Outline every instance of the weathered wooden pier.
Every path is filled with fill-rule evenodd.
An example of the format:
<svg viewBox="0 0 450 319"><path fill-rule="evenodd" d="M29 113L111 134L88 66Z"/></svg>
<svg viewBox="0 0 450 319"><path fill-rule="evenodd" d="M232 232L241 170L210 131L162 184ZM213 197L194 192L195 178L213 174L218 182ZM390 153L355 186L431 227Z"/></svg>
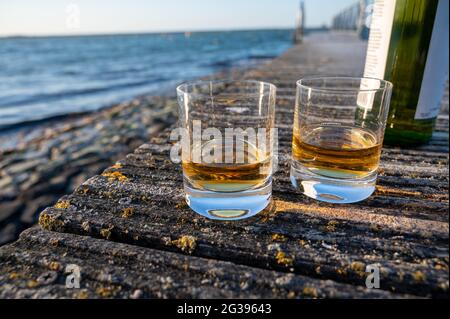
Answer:
<svg viewBox="0 0 450 319"><path fill-rule="evenodd" d="M292 188L289 179L289 163L295 89L295 80L308 75L361 75L366 44L355 35L332 33L315 33L277 59L244 73L243 78L270 81L278 85L277 124L280 134L280 169L275 178L273 207L255 218L242 222L217 222L204 219L190 210L184 203L181 168L169 160L168 129L100 175L90 178L72 194L64 197L53 207L48 208L41 214L39 225L24 232L18 242L0 248L0 298L327 298L385 298L448 297L449 281L449 248L448 89L443 102L443 114L439 117L436 134L430 144L417 148L384 148L381 173L376 194L360 204L339 206L316 202L305 197ZM81 280L79 289L66 288L67 265L75 265L80 269ZM366 289L367 265L376 265L380 271L380 289Z"/></svg>

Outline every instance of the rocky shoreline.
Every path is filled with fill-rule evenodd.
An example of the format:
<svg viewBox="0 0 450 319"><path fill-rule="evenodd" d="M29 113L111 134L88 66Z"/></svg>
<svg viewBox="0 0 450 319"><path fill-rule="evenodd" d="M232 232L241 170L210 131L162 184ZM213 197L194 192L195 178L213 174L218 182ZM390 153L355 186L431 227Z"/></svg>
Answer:
<svg viewBox="0 0 450 319"><path fill-rule="evenodd" d="M99 173L120 158L143 143L176 120L176 108L174 99L163 97L148 97L135 100L75 119L70 119L52 127L39 127L24 135L15 147L0 151L0 245L15 240L20 232L36 223L39 213L46 207L55 203L59 197L72 191L89 177Z"/></svg>
<svg viewBox="0 0 450 319"><path fill-rule="evenodd" d="M147 142L154 136L177 120L176 98L165 95L142 97L85 115L70 116L59 122L54 121L0 137L0 245L14 241L22 231L36 224L40 212L45 208L54 204L63 195L73 192L75 188L90 177L98 174L134 149ZM239 77L246 69L230 69L202 79L207 79Z"/></svg>

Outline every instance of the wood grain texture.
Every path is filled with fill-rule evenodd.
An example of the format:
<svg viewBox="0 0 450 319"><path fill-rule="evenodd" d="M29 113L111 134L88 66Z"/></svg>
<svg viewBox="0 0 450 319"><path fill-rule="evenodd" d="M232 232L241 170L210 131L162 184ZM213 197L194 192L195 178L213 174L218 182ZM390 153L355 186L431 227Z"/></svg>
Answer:
<svg viewBox="0 0 450 319"><path fill-rule="evenodd" d="M315 297L360 298L448 297L449 273L448 160L448 93L443 102L443 113L439 119L437 131L429 144L418 148L384 148L377 192L370 199L355 205L333 205L316 202L301 195L289 183L289 168L295 80L307 75L361 75L366 44L351 36L324 33L308 37L302 45L294 47L279 58L246 73L244 77L274 82L280 87L276 118L280 139L279 170L275 176L273 205L260 215L242 222L218 222L205 219L192 212L184 202L181 168L169 160L169 130L165 131L100 175L91 178L70 195L63 197L55 207L48 208L41 214L40 225L44 230L35 229L25 232L18 242L0 249L1 271L0 297L80 297L64 288L61 271L57 272L55 281L44 285L26 283L49 269L45 261L53 260L62 265L77 263L84 269L83 297L156 297L203 298L207 297L292 298ZM381 270L381 290L365 289L367 265L377 265ZM27 272L29 277L20 277Z"/></svg>
<svg viewBox="0 0 450 319"><path fill-rule="evenodd" d="M330 298L391 298L392 294L384 291L356 288L350 285L341 284L328 280L320 280L298 275L243 266L234 263L194 257L158 250L144 248L67 234L50 232L39 229L30 229L24 233L19 241L1 250L0 257L2 264L0 298L153 298ZM65 289L66 274L65 270L68 265L76 265L80 266L82 285L81 289ZM401 299L412 296L400 295Z"/></svg>

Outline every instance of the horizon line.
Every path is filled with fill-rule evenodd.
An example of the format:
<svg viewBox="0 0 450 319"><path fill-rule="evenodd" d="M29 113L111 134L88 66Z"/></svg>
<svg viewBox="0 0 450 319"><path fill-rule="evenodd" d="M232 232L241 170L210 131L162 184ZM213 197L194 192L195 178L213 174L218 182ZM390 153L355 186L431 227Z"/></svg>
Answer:
<svg viewBox="0 0 450 319"><path fill-rule="evenodd" d="M185 31L178 30L166 31L168 30L154 31L116 31L101 33L103 32L95 33L84 33L62 34L24 34L4 35L0 35L0 39L17 38L38 38L61 37L74 37L105 36L128 35L139 35L162 34L173 34L198 33L219 32L260 31L285 30L295 30L295 27L283 27L265 27L243 28L242 29L236 28L223 28L213 29L183 30ZM305 30L324 29L329 29L329 26L315 26L311 27L306 27Z"/></svg>

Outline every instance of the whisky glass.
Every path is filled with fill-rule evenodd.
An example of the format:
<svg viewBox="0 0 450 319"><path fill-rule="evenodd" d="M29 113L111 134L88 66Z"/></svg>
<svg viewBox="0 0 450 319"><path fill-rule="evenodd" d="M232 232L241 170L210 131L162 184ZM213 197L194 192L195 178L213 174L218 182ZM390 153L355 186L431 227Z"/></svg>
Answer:
<svg viewBox="0 0 450 319"><path fill-rule="evenodd" d="M320 201L332 203L355 203L366 199L372 195L375 190L392 89L392 83L380 79L366 78L327 77L329 78L306 78L297 82L297 91L294 121L291 179L293 185L307 196Z"/></svg>
<svg viewBox="0 0 450 319"><path fill-rule="evenodd" d="M177 88L179 107L179 124L185 135L182 143L182 163L185 195L187 203L195 212L210 219L221 220L238 220L251 217L263 211L271 202L274 147L274 121L276 88L273 84L256 81L201 81L182 85Z"/></svg>

